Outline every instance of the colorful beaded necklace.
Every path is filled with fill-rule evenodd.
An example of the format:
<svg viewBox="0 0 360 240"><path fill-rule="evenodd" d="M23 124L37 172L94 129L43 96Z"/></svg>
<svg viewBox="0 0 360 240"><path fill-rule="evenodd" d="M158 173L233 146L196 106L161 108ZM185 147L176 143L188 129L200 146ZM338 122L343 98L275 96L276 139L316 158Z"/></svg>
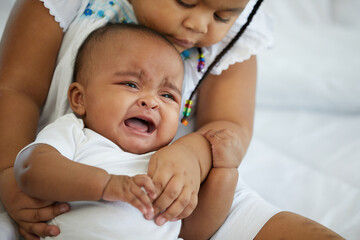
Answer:
<svg viewBox="0 0 360 240"><path fill-rule="evenodd" d="M260 6L263 1L264 0L258 0L254 6L252 10L247 19L246 23L242 26L238 32L234 37L226 46L216 57L212 63L209 66L205 72L192 92L188 100L186 100L186 101L183 112L183 117L181 121L182 124L186 126L188 123L187 119L190 115L193 101L192 100L201 83L209 74L214 67L222 58L236 42L241 36L251 22L253 18ZM204 56L201 50L201 48L198 48L198 64L197 69L199 72L203 72L205 65L205 61Z"/></svg>
<svg viewBox="0 0 360 240"><path fill-rule="evenodd" d="M183 119L181 120L182 124L186 126L188 123L186 119L186 118L190 116L192 106L192 102L194 102L190 99L188 100L186 100L183 113ZM197 48L198 54L198 60L197 71L202 73L204 70L205 64L205 60L204 55L201 48ZM182 54L185 58L185 59L189 58L190 54L189 51L185 50Z"/></svg>

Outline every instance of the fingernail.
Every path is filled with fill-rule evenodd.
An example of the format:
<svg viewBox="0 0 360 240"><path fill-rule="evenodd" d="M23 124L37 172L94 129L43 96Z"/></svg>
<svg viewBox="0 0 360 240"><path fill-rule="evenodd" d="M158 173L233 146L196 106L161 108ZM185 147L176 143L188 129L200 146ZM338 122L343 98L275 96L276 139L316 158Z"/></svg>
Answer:
<svg viewBox="0 0 360 240"><path fill-rule="evenodd" d="M156 221L157 225L162 226L164 223L165 225L165 223L167 220L165 218L161 217L157 218Z"/></svg>
<svg viewBox="0 0 360 240"><path fill-rule="evenodd" d="M144 207L140 209L141 213L146 214L147 214L148 210Z"/></svg>
<svg viewBox="0 0 360 240"><path fill-rule="evenodd" d="M61 213L66 212L70 209L69 208L68 205L64 204L60 206L60 212L63 212Z"/></svg>
<svg viewBox="0 0 360 240"><path fill-rule="evenodd" d="M154 211L149 211L151 212L148 212L145 216L146 219L153 219L154 217Z"/></svg>
<svg viewBox="0 0 360 240"><path fill-rule="evenodd" d="M57 231L56 231L52 229L53 230L49 230L51 231L49 232L51 236L53 236L57 235Z"/></svg>

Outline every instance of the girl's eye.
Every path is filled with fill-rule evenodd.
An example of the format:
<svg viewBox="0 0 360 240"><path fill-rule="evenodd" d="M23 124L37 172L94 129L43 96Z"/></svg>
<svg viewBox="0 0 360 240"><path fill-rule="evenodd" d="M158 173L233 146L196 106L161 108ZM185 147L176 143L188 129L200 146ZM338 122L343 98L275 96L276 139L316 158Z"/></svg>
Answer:
<svg viewBox="0 0 360 240"><path fill-rule="evenodd" d="M175 100L174 96L170 94L162 94L163 97L168 98L172 100Z"/></svg>
<svg viewBox="0 0 360 240"><path fill-rule="evenodd" d="M196 4L190 2L194 2L195 1L185 0L186 1L180 0L176 0L177 3L185 7L186 7L190 8L195 6Z"/></svg>
<svg viewBox="0 0 360 240"><path fill-rule="evenodd" d="M224 23L226 23L230 21L230 19L226 18L226 19L219 16L218 14L214 13L214 19L217 21Z"/></svg>

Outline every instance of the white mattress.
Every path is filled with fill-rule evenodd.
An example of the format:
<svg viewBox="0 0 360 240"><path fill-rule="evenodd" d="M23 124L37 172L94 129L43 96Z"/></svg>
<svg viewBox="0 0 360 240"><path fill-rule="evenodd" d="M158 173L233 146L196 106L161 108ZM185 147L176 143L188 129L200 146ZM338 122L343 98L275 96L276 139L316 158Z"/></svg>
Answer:
<svg viewBox="0 0 360 240"><path fill-rule="evenodd" d="M266 0L265 5L273 14L276 40L274 48L259 55L259 73L256 114L254 136L248 152L240 168L241 173L246 182L271 203L285 210L293 211L315 220L329 227L348 239L360 239L360 69L360 19L357 15L360 10L360 0L291 0ZM5 213L0 213L0 239L16 239ZM0 0L0 35L5 22L12 0Z"/></svg>

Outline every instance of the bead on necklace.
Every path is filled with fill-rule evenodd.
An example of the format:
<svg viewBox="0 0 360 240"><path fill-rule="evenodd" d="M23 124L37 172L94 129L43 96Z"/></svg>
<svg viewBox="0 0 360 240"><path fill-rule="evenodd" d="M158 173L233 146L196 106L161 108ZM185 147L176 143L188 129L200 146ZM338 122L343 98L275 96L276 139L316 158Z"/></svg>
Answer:
<svg viewBox="0 0 360 240"><path fill-rule="evenodd" d="M201 48L197 48L198 50L198 63L197 68L198 72L203 72L204 70L205 64L205 60L203 52L202 54L202 50Z"/></svg>
<svg viewBox="0 0 360 240"><path fill-rule="evenodd" d="M191 100L186 100L186 104L185 104L183 112L183 116L182 121L181 119L182 124L186 126L188 124L187 117L189 117L191 110L193 101Z"/></svg>

